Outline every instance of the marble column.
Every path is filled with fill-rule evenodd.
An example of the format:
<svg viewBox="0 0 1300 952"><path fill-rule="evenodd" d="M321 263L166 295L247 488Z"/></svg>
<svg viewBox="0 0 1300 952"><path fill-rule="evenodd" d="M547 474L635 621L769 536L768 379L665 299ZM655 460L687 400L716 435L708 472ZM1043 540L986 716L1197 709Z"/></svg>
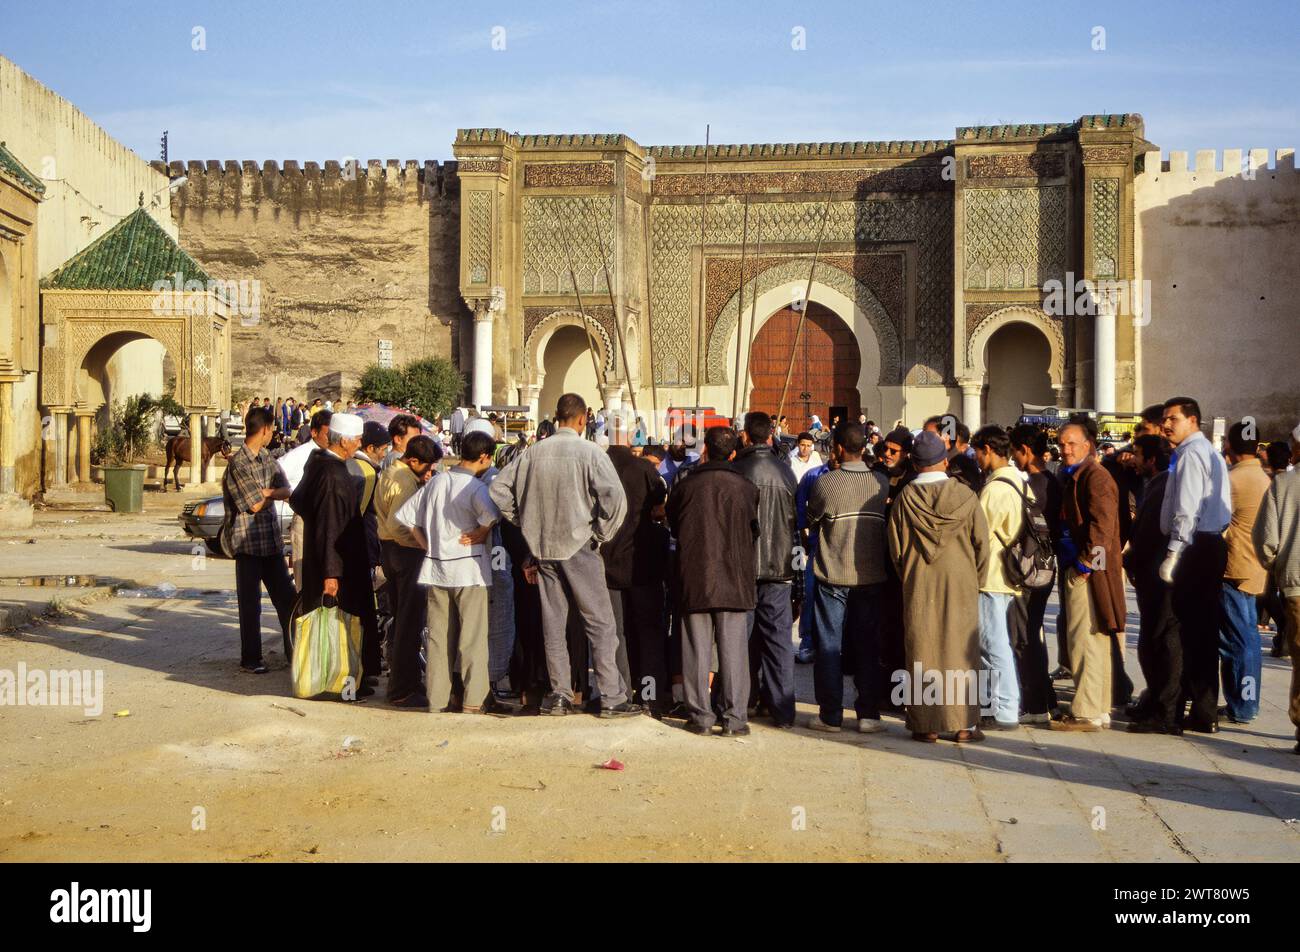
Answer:
<svg viewBox="0 0 1300 952"><path fill-rule="evenodd" d="M529 418L534 429L540 421L540 399L541 385L525 385L520 387L520 404L529 406Z"/></svg>
<svg viewBox="0 0 1300 952"><path fill-rule="evenodd" d="M480 409L493 403L492 396L492 365L493 313L487 300L475 302L474 311L474 352L471 402Z"/></svg>
<svg viewBox="0 0 1300 952"><path fill-rule="evenodd" d="M1105 414L1116 410L1116 303L1110 297L1099 295L1097 299L1097 312L1095 322L1094 347L1094 397L1092 409Z"/></svg>
<svg viewBox="0 0 1300 952"><path fill-rule="evenodd" d="M972 433L980 427L982 415L981 408L982 396L984 385L982 380L966 378L959 382L962 394L962 408L961 421L969 428Z"/></svg>
<svg viewBox="0 0 1300 952"><path fill-rule="evenodd" d="M201 414L192 411L189 415L189 431L191 460L189 464L186 487L197 487L202 483L201 468L203 435Z"/></svg>

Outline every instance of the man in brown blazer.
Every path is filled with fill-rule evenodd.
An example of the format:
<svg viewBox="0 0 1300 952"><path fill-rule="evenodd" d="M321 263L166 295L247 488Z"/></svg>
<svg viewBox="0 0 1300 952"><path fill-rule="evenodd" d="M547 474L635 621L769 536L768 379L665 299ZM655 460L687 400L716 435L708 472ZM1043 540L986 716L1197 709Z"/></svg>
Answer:
<svg viewBox="0 0 1300 952"><path fill-rule="evenodd" d="M1126 615L1118 515L1118 489L1115 481L1096 460L1096 427L1091 418L1074 417L1060 432L1063 530L1060 564L1064 577L1064 610L1070 666L1076 688L1070 715L1051 724L1052 729L1074 731L1096 731L1109 726L1112 697L1112 639L1124 631Z"/></svg>

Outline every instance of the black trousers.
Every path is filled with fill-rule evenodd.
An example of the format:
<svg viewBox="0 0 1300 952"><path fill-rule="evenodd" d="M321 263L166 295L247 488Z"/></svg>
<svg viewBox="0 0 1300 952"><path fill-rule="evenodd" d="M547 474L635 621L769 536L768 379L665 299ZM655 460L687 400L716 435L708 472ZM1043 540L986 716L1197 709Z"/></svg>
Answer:
<svg viewBox="0 0 1300 952"><path fill-rule="evenodd" d="M881 587L879 637L879 681L877 694L881 708L888 710L903 710L892 703L892 696L896 682L894 673L906 670L905 639L903 616L904 605L902 583L891 572Z"/></svg>
<svg viewBox="0 0 1300 952"><path fill-rule="evenodd" d="M666 627L664 621L664 586L660 583L650 583L622 589L609 589L618 640L616 659L621 674L628 687L628 700L658 711L667 710L672 704L671 688L668 672Z"/></svg>
<svg viewBox="0 0 1300 952"><path fill-rule="evenodd" d="M261 637L262 591L263 584L276 610L283 636L286 659L291 661L291 651L288 627L296 595L283 555L258 556L237 554L235 558L236 581L241 647L241 666L254 666L263 662Z"/></svg>
<svg viewBox="0 0 1300 952"><path fill-rule="evenodd" d="M1173 589L1160 580L1154 569L1134 581L1140 615L1139 633L1137 650L1139 665L1147 686L1142 697L1139 714L1143 720L1153 720L1172 726L1181 723L1183 667L1183 645L1173 601Z"/></svg>
<svg viewBox="0 0 1300 952"><path fill-rule="evenodd" d="M1056 707L1056 696L1049 674L1047 649L1044 632L1045 613L1052 589L1048 587L1029 591L1024 597L1013 600L1013 606L1008 618L1010 639L1021 689L1021 706L1025 714L1045 714Z"/></svg>
<svg viewBox="0 0 1300 952"><path fill-rule="evenodd" d="M427 598L424 590L417 581L424 556L424 551L385 539L381 544L384 571L392 619L387 698L394 701L421 690L419 652L426 621Z"/></svg>
<svg viewBox="0 0 1300 952"><path fill-rule="evenodd" d="M1192 704L1188 717L1199 726L1217 722L1220 600L1227 555L1226 542L1220 534L1198 532L1184 551L1175 572L1172 595L1173 609L1179 623L1183 651L1182 694Z"/></svg>

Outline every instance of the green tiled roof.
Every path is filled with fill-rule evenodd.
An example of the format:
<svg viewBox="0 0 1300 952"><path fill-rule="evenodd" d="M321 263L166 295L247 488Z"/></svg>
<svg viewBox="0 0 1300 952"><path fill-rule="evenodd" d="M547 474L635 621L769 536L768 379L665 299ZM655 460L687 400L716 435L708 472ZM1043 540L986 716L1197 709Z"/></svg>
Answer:
<svg viewBox="0 0 1300 952"><path fill-rule="evenodd" d="M0 140L0 168L7 172L25 185L34 192L38 194L44 194L45 187L41 180L28 170L6 147L4 142Z"/></svg>
<svg viewBox="0 0 1300 952"><path fill-rule="evenodd" d="M206 285L211 278L141 206L42 281L43 288L63 289L152 290L157 281L173 282L176 272L181 272L181 282L196 280Z"/></svg>

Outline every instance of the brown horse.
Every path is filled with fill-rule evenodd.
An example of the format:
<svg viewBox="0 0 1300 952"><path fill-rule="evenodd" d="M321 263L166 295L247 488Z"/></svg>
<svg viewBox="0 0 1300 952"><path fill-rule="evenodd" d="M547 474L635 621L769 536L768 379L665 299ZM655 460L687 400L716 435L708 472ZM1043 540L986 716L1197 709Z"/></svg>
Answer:
<svg viewBox="0 0 1300 952"><path fill-rule="evenodd" d="M179 474L180 464L191 462L190 437L181 435L171 438L166 445L166 461L161 490L165 492L169 473L174 477L176 491L180 491ZM203 438L202 443L202 472L206 472L209 461L214 454L219 452L224 460L228 461L232 454L231 444L220 436Z"/></svg>

